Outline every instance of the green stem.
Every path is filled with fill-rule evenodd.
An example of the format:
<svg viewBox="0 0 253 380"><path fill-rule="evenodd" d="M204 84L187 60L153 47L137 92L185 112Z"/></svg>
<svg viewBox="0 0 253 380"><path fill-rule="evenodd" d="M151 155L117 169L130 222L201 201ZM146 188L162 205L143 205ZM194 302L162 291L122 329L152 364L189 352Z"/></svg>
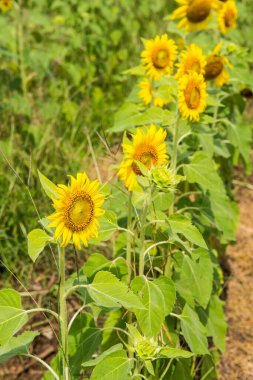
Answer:
<svg viewBox="0 0 253 380"><path fill-rule="evenodd" d="M165 376L168 371L173 360L173 358L171 358L168 364L162 374L160 378L160 380L162 380Z"/></svg>
<svg viewBox="0 0 253 380"><path fill-rule="evenodd" d="M60 288L59 295L60 299L59 303L60 310L59 315L60 313L60 334L62 349L62 358L63 380L69 380L68 357L68 347L67 330L68 332L67 323L67 308L65 294L65 251L63 247L59 247L59 264L60 284Z"/></svg>
<svg viewBox="0 0 253 380"><path fill-rule="evenodd" d="M171 163L171 169L174 170L176 169L177 163L177 150L178 146L179 132L179 124L180 118L181 117L177 116L175 126L174 134L173 147Z"/></svg>
<svg viewBox="0 0 253 380"><path fill-rule="evenodd" d="M29 354L20 354L22 355L33 359L37 361L50 371L53 376L56 380L60 380L59 376L56 373L47 363L37 356Z"/></svg>
<svg viewBox="0 0 253 380"><path fill-rule="evenodd" d="M141 277L144 273L145 257L145 248L144 244L145 236L145 230L144 226L146 222L147 213L148 209L148 201L146 200L143 210L141 221L140 243L139 264L139 274Z"/></svg>
<svg viewBox="0 0 253 380"><path fill-rule="evenodd" d="M176 120L174 133L172 157L171 160L171 169L174 171L176 171L177 165L177 153L178 149L179 131L179 127L180 117L181 116L177 115ZM173 214L174 212L174 199L173 201L170 208L170 214Z"/></svg>
<svg viewBox="0 0 253 380"><path fill-rule="evenodd" d="M130 233L128 233L127 236L127 253L126 258L128 267L128 271L127 284L129 285L131 281L132 268L131 257L131 253L132 237ZM127 228L130 232L131 231L132 213L132 192L129 192L128 203L128 213Z"/></svg>

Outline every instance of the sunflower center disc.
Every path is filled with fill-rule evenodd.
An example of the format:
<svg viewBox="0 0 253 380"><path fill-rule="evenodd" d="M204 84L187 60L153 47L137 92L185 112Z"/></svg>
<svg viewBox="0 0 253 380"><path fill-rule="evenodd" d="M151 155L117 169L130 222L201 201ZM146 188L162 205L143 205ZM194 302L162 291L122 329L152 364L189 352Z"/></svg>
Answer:
<svg viewBox="0 0 253 380"><path fill-rule="evenodd" d="M200 100L200 92L199 88L195 87L194 88L191 84L188 88L188 85L185 92L185 100L187 104L190 109L195 109L199 106Z"/></svg>
<svg viewBox="0 0 253 380"><path fill-rule="evenodd" d="M168 65L169 61L169 54L167 50L161 50L157 52L154 57L154 66L159 69L163 69L164 68Z"/></svg>
<svg viewBox="0 0 253 380"><path fill-rule="evenodd" d="M213 56L208 59L205 69L205 79L208 80L214 79L221 73L223 69L223 65L222 58L218 56Z"/></svg>
<svg viewBox="0 0 253 380"><path fill-rule="evenodd" d="M94 207L91 198L87 195L83 196L79 196L73 200L73 201L68 211L69 220L71 227L71 229L78 230L82 229L83 228L88 225L93 215L93 209Z"/></svg>
<svg viewBox="0 0 253 380"><path fill-rule="evenodd" d="M154 163L155 164L157 161L157 153L155 149L153 147L149 146L146 146L141 148L141 152L136 155L135 158L136 161L140 161L147 169L150 169ZM137 175L142 175L141 171L135 162L132 165L132 167L134 171Z"/></svg>
<svg viewBox="0 0 253 380"><path fill-rule="evenodd" d="M189 6L187 10L186 15L187 19L192 23L199 23L203 21L209 16L211 9L211 2L208 0L193 0L191 4Z"/></svg>

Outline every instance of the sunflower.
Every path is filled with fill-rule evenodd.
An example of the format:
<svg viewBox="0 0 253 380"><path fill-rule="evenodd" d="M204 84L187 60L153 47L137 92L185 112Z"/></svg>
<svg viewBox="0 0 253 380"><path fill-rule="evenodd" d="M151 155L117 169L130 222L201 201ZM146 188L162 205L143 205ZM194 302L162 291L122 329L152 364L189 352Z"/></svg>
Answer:
<svg viewBox="0 0 253 380"><path fill-rule="evenodd" d="M147 40L145 43L145 50L141 54L142 59L142 63L146 69L148 74L151 78L156 80L160 79L161 75L165 74L169 75L173 72L173 67L177 52L177 48L175 43L172 39L168 39L168 37L165 33L161 36L156 35L155 39Z"/></svg>
<svg viewBox="0 0 253 380"><path fill-rule="evenodd" d="M12 0L0 0L0 9L4 12L8 11L12 6L13 5Z"/></svg>
<svg viewBox="0 0 253 380"><path fill-rule="evenodd" d="M184 29L189 32L206 28L210 20L212 8L217 8L217 0L176 0L181 6L173 12L172 19L181 19L178 25L179 27Z"/></svg>
<svg viewBox="0 0 253 380"><path fill-rule="evenodd" d="M141 128L137 128L136 134L132 135L132 141L126 140L126 142L122 144L124 154L124 158L120 166L118 173L119 178L124 182L129 191L134 190L138 190L139 186L137 181L137 177L142 175L141 171L136 163L137 160L144 165L148 170L159 164L166 164L168 161L168 157L166 153L166 148L165 139L167 134L166 131L161 128L157 128L154 124L149 127Z"/></svg>
<svg viewBox="0 0 253 380"><path fill-rule="evenodd" d="M218 20L220 31L224 34L226 34L231 28L235 27L236 23L237 15L238 13L234 0L230 0L226 2L225 2L223 6L220 9L218 15Z"/></svg>
<svg viewBox="0 0 253 380"><path fill-rule="evenodd" d="M232 66L229 61L226 57L221 56L218 54L221 48L222 44L223 43L219 43L215 48L213 52L207 57L207 61L205 69L205 73L204 76L205 80L214 80L216 85L219 87L223 86L223 85L229 81L229 74L226 72L225 67L227 66L231 68Z"/></svg>
<svg viewBox="0 0 253 380"><path fill-rule="evenodd" d="M176 78L180 78L183 74L188 74L192 71L203 75L205 71L206 60L202 52L202 49L196 45L195 44L191 44L185 52L184 50L181 54L181 62L177 65L178 67L178 71L176 75Z"/></svg>
<svg viewBox="0 0 253 380"><path fill-rule="evenodd" d="M85 173L78 173L76 178L70 175L71 181L70 187L60 184L57 188L58 198L53 198L53 204L56 211L47 218L52 221L48 227L56 227L55 234L55 239L58 240L61 236L61 246L66 246L72 240L76 247L80 250L82 242L86 247L90 238L97 236L99 223L97 218L105 212L101 207L104 201L104 195L100 194L98 190L99 184L97 180L91 182Z"/></svg>
<svg viewBox="0 0 253 380"><path fill-rule="evenodd" d="M207 95L206 90L206 84L202 75L192 71L189 75L184 75L179 81L179 86L178 107L183 117L187 118L193 121L199 121L200 113L204 112L206 105L206 99Z"/></svg>
<svg viewBox="0 0 253 380"><path fill-rule="evenodd" d="M155 107L163 107L166 102L165 100L158 96L156 96L153 94L152 93L152 86L150 81L146 78L143 81L138 84L138 85L140 88L140 90L138 94L139 98L142 99L145 104L148 105L153 101Z"/></svg>

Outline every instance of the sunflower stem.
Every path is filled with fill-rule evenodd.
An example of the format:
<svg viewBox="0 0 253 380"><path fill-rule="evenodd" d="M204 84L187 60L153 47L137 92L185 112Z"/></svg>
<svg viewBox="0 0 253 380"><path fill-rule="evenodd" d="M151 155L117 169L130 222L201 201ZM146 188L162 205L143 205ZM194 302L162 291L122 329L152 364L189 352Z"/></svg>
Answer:
<svg viewBox="0 0 253 380"><path fill-rule="evenodd" d="M129 285L131 281L132 267L131 258L132 260L131 254L132 236L129 232L127 235L127 258L126 256L127 261L128 271L127 284ZM132 213L132 192L129 192L128 201L128 213L127 228L130 232L131 231Z"/></svg>
<svg viewBox="0 0 253 380"><path fill-rule="evenodd" d="M174 132L173 141L173 147L171 163L171 169L174 171L176 171L177 163L177 152L178 148L179 132L179 126L180 118L179 114L177 114L176 119ZM174 210L174 199L173 201L170 208L170 214L173 214Z"/></svg>
<svg viewBox="0 0 253 380"><path fill-rule="evenodd" d="M177 163L177 150L178 146L179 132L179 123L180 119L179 115L177 115L175 125L173 144L172 158L171 161L171 169L174 170L176 169Z"/></svg>
<svg viewBox="0 0 253 380"><path fill-rule="evenodd" d="M68 332L67 323L67 309L65 293L65 252L64 248L58 246L59 256L59 264L60 286L59 293L60 301L59 299L60 319L60 338L62 349L62 364L63 376L63 380L69 380L68 357L68 347L67 330Z"/></svg>
<svg viewBox="0 0 253 380"><path fill-rule="evenodd" d="M145 248L144 244L145 236L145 228L144 228L146 221L149 204L149 201L151 197L151 193L150 192L150 197L147 199L146 199L143 210L141 220L141 225L140 240L140 244L139 263L139 274L141 277L144 273L145 259Z"/></svg>

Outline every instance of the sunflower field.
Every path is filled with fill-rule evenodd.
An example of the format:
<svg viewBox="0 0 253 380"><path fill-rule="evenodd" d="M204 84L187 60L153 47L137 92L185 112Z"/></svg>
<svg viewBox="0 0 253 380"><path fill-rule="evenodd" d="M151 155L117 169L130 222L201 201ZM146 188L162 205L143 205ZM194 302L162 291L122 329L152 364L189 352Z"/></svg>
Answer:
<svg viewBox="0 0 253 380"><path fill-rule="evenodd" d="M253 4L251 0L106 0L68 0L0 0L0 76L1 80L0 147L1 164L0 181L1 196L0 207L1 222L0 237L0 379L86 380L214 380L222 377L219 362L226 351L227 321L225 312L227 275L223 265L227 246L235 243L240 214L234 184L248 186L246 178L252 173L253 23ZM50 336L50 344L44 342Z"/></svg>

